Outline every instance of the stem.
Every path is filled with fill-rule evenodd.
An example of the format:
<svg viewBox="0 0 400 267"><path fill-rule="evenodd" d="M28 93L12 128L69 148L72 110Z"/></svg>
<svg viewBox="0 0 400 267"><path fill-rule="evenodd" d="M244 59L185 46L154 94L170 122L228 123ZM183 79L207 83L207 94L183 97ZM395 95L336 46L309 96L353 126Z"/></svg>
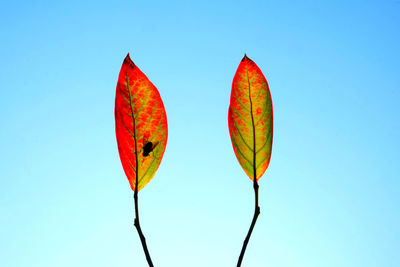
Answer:
<svg viewBox="0 0 400 267"><path fill-rule="evenodd" d="M247 235L244 241L242 249L238 260L237 267L240 267L242 262L245 251L250 238L252 232L255 225L257 219L260 213L260 208L258 204L258 192L259 186L256 179L254 179L253 188L254 188L255 196L255 209L253 218Z"/></svg>
<svg viewBox="0 0 400 267"><path fill-rule="evenodd" d="M138 199L137 182L136 185L134 194L135 212L134 226L135 226L138 232L142 245L146 258L147 261L150 267L154 267L147 247L146 240L143 234L141 229L139 220L138 203Z"/></svg>

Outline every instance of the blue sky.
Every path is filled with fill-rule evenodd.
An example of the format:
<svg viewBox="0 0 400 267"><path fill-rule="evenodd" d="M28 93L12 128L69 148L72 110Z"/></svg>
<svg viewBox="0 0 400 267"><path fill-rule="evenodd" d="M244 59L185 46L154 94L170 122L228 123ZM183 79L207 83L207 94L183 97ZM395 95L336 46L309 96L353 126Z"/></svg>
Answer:
<svg viewBox="0 0 400 267"><path fill-rule="evenodd" d="M0 12L0 149L0 215L0 257L2 266L98 266L147 266L138 235L133 225L134 212L133 195L119 160L114 129L114 98L119 69L127 53L160 91L168 115L169 137L164 158L154 178L139 194L141 222L155 266L235 266L253 214L253 192L251 183L236 160L229 137L227 116L232 79L244 52L259 65L269 83L274 106L274 142L270 167L260 181L260 200L261 212L241 266L308 267L394 267L400 265L400 203L399 160L400 8L400 1L352 1L159 1L68 2L28 1L2 2Z"/></svg>

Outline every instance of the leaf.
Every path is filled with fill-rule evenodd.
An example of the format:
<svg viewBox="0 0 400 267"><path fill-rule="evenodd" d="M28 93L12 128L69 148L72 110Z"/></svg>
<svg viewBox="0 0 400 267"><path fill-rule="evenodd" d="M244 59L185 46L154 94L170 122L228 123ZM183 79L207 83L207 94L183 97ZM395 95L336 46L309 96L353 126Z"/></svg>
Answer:
<svg viewBox="0 0 400 267"><path fill-rule="evenodd" d="M241 166L248 176L254 181L255 177L257 181L262 176L268 167L270 161L273 135L273 110L271 97L267 81L261 71L255 63L245 55L238 67L233 80L228 117L229 128L231 139L235 154Z"/></svg>
<svg viewBox="0 0 400 267"><path fill-rule="evenodd" d="M157 89L146 76L131 60L128 53L123 63L120 71L116 90L115 109L116 134L119 153L123 168L131 186L132 190L135 190L137 179L137 192L144 187L153 177L159 166L165 150L168 134L166 114L162 100ZM144 148L147 142L153 143L146 146L154 149L146 156L143 155Z"/></svg>

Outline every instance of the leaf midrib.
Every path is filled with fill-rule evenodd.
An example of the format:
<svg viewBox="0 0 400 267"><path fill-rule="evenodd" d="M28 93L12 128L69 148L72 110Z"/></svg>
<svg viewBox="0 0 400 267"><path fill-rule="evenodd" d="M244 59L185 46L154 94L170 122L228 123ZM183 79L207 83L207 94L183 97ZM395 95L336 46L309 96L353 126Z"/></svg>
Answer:
<svg viewBox="0 0 400 267"><path fill-rule="evenodd" d="M135 147L135 176L136 174L135 183L135 190L137 193L138 189L138 176L139 178L138 169L139 171L138 164L138 159L137 146L136 129L136 125L135 118L134 114L133 101L129 85L129 79L127 71L125 76L127 83L127 87L129 98L130 103L131 115L133 123L133 131Z"/></svg>
<svg viewBox="0 0 400 267"><path fill-rule="evenodd" d="M246 70L246 76L248 84L249 92L250 111L251 118L252 122L253 136L253 173L254 177L253 178L255 182L257 176L256 175L256 137L254 120L253 111L253 107L251 95L251 86L249 77L248 72L248 70Z"/></svg>

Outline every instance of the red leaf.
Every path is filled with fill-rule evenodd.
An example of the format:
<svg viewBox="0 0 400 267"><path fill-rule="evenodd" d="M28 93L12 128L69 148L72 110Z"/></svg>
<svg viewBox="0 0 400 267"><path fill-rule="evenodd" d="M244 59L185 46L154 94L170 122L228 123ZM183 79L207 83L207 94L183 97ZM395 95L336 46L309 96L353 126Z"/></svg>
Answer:
<svg viewBox="0 0 400 267"><path fill-rule="evenodd" d="M258 180L264 173L268 167L271 155L273 131L273 112L271 95L267 81L255 62L250 59L245 55L238 67L238 68L233 80L228 119L231 139L235 154L241 166L248 176L253 180Z"/></svg>
<svg viewBox="0 0 400 267"><path fill-rule="evenodd" d="M116 92L115 109L116 134L119 153L123 168L133 191L137 185L138 191L144 187L153 177L158 168L164 153L167 141L168 131L166 114L162 100L157 89L140 69L133 63L128 54L123 63L119 75Z"/></svg>

